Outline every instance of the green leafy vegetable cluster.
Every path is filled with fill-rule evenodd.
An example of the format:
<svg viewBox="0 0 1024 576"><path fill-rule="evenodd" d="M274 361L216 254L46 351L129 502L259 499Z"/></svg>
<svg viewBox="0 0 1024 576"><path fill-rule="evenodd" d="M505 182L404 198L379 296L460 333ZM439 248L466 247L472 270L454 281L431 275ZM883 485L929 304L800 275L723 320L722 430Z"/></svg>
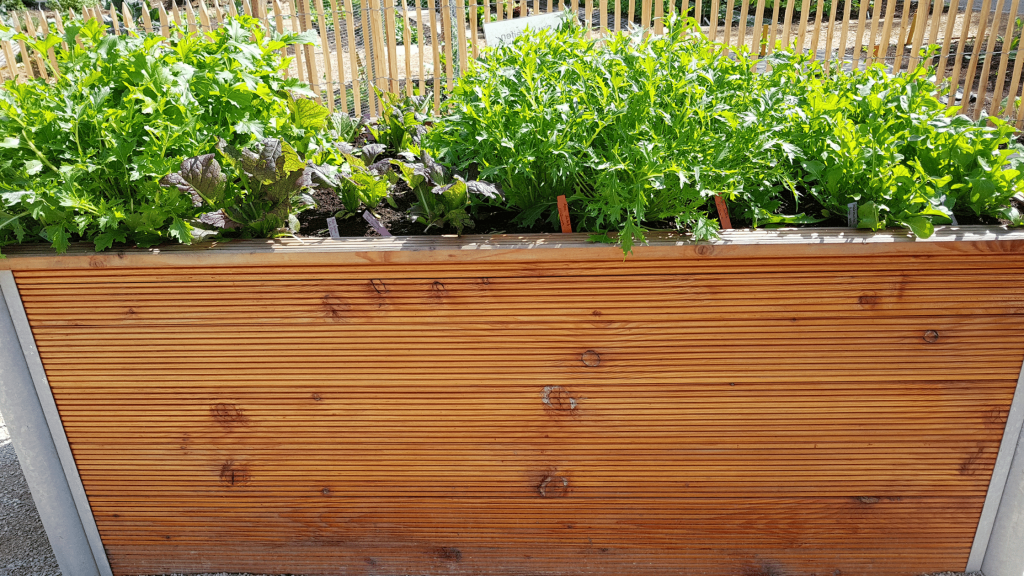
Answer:
<svg viewBox="0 0 1024 576"><path fill-rule="evenodd" d="M315 131L303 126L321 126L327 113L317 103L293 98L312 93L299 81L283 79L280 48L311 40L300 35L267 36L256 20L240 16L206 35L174 30L169 41L159 36L109 36L104 26L96 21L67 23L65 36L19 37L39 52L54 48L61 72L55 82L8 82L0 94L0 245L24 241L48 240L59 253L74 239L94 241L99 251L121 241L147 247L170 239L188 243L193 239L192 220L205 210L177 187L160 187L159 178L178 170L183 159L211 151L221 137L239 150L265 138L279 138L308 145ZM228 187L221 202L240 208L245 201L230 196L242 188Z"/></svg>
<svg viewBox="0 0 1024 576"><path fill-rule="evenodd" d="M761 62L705 39L691 21L672 21L663 37L621 34L603 41L590 39L572 20L556 30L521 36L512 45L489 50L463 78L449 101L450 113L425 137L425 145L443 162L500 183L521 224L556 220L556 196L566 194L577 228L594 232L617 231L625 251L644 239L649 225L669 222L703 240L716 234L711 197L724 196L743 219L755 226L813 223L858 203L860 227L905 226L921 237L930 236L933 223L948 223L955 212L1005 217L1010 198L1024 190L1021 173L1007 162L1010 127L994 119L977 123L950 115L934 96L937 91L925 68L891 78L881 66L851 72L834 65L828 72L808 57L780 52Z"/></svg>

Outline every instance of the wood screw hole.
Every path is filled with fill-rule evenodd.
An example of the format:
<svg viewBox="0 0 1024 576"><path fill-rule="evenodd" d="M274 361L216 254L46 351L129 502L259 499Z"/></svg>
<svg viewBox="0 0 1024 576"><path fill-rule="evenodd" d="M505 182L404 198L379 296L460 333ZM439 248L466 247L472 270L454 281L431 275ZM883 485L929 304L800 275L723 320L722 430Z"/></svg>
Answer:
<svg viewBox="0 0 1024 576"><path fill-rule="evenodd" d="M936 343L939 339L939 333L934 330L927 330L924 335L924 340L929 343Z"/></svg>

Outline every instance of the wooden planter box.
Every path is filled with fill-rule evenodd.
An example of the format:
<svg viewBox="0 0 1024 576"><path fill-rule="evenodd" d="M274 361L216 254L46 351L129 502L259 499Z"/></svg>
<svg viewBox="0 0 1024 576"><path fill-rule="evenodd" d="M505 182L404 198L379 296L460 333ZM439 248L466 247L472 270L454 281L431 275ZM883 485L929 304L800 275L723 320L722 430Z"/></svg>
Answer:
<svg viewBox="0 0 1024 576"><path fill-rule="evenodd" d="M929 241L846 230L729 232L719 243L695 245L665 236L623 260L620 248L586 243L585 235L231 242L213 247L51 255L46 247L8 250L2 286L17 335L0 346L25 358L99 574L239 571L306 574L543 574L898 575L981 567L1020 432L1022 392L1010 413L1024 358L1024 232L964 227L940 231ZM10 397L15 377L0 375Z"/></svg>

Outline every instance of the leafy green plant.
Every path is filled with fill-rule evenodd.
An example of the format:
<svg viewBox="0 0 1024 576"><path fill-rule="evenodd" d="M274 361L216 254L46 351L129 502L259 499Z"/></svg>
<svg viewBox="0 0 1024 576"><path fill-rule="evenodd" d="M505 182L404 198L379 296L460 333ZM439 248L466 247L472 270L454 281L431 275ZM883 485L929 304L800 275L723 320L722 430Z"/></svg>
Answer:
<svg viewBox="0 0 1024 576"><path fill-rule="evenodd" d="M473 228L475 224L469 212L470 196L473 195L492 200L505 197L499 187L488 182L464 179L435 161L428 153L423 151L418 162L408 162L392 159L392 163L398 170L396 174L413 190L417 200L410 213L416 221L426 225L426 228L452 226L460 235L466 227Z"/></svg>
<svg viewBox="0 0 1024 576"><path fill-rule="evenodd" d="M258 151L234 148L221 139L216 148L231 169L226 171L213 153L187 158L181 162L181 169L162 178L160 184L165 187L174 188L191 198L193 206L214 209L200 217L194 224L201 228L230 230L238 228L243 236L263 237L283 233L297 233L300 227L295 213L314 203L306 191L312 184L309 169L290 145L277 139L266 139L259 144Z"/></svg>
<svg viewBox="0 0 1024 576"><path fill-rule="evenodd" d="M0 192L0 245L43 239L61 253L75 239L93 241L100 251L119 241L147 247L171 239L186 243L193 241L190 221L198 212L188 195L158 185L159 178L177 169L182 159L210 151L224 133L230 145L241 148L270 136L303 142L314 128L295 123L295 96L313 95L304 84L283 78L280 48L312 39L300 35L268 36L255 19L240 17L207 34L187 33L174 29L170 39L154 36L112 36L97 21L65 23L67 49L62 48L59 35L39 38L17 36L36 50L54 49L61 73L55 81L8 82L0 94Z"/></svg>
<svg viewBox="0 0 1024 576"><path fill-rule="evenodd" d="M370 124L368 128L375 141L383 145L393 153L409 150L415 155L418 151L421 137L426 131L425 123L428 121L431 108L431 99L429 94L421 96L402 96L377 90L381 111L375 123Z"/></svg>
<svg viewBox="0 0 1024 576"><path fill-rule="evenodd" d="M877 229L901 225L921 237L930 236L934 223L948 223L955 212L1001 218L1011 198L1022 191L1022 174L1006 162L1012 128L992 118L978 122L953 117L933 95L938 91L925 67L891 78L880 64L865 71L826 70L809 56L778 52L769 57L767 70L761 73L743 49L735 52L707 41L689 22L670 21L664 37L621 34L600 42L588 39L573 21L558 30L520 36L512 45L488 50L460 81L448 102L448 113L425 138L424 145L444 163L502 184L519 223L556 222L556 196L565 194L578 229L598 233L615 232L625 252L644 239L648 226L671 224L701 240L715 235L718 227L711 218L710 198L723 195L736 217L755 226L811 223L845 212L849 203L857 202L860 226Z"/></svg>
<svg viewBox="0 0 1024 576"><path fill-rule="evenodd" d="M383 174L389 170L390 164L385 160L382 165L375 164L376 157L385 150L382 144L369 144L359 149L340 143L336 146L344 159L340 164L328 163L321 165L313 165L312 179L319 186L333 189L345 208L334 216L345 218L353 215L362 207L373 211L383 200L388 199L389 181Z"/></svg>

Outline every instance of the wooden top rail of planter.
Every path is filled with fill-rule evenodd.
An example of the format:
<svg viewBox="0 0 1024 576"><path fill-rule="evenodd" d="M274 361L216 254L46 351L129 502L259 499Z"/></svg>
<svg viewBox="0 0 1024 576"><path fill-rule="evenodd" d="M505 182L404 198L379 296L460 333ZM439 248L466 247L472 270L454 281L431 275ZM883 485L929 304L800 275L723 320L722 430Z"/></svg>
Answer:
<svg viewBox="0 0 1024 576"><path fill-rule="evenodd" d="M1024 253L1024 230L989 226L938 227L932 237L921 240L904 231L875 232L845 228L722 230L720 240L694 243L679 233L649 232L649 244L635 247L634 253L623 258L620 247L590 241L590 234L525 234L420 236L385 238L319 238L221 241L185 245L175 244L146 249L132 248L96 253L90 243L73 244L65 254L56 254L48 244L37 244L3 247L0 270L36 270L115 267L124 268L183 266L231 266L325 264L396 264L416 262L482 262L567 260L598 261L620 266L647 260L725 258L779 258L844 256Z"/></svg>
<svg viewBox="0 0 1024 576"><path fill-rule="evenodd" d="M673 234L657 234L624 259L620 247L589 243L585 234L240 241L95 253L83 245L57 256L46 246L8 247L0 264L0 286L19 331L16 341L0 341L0 353L24 349L27 364L45 377L35 389L54 406L49 429L66 434L65 471L101 563L115 575L211 572L322 574L844 574L892 576L979 568L990 538L1024 415L1024 393L1017 392L1024 352L1024 231L966 226L941 228L926 241L902 233L827 229L725 231L719 241L695 244Z"/></svg>

